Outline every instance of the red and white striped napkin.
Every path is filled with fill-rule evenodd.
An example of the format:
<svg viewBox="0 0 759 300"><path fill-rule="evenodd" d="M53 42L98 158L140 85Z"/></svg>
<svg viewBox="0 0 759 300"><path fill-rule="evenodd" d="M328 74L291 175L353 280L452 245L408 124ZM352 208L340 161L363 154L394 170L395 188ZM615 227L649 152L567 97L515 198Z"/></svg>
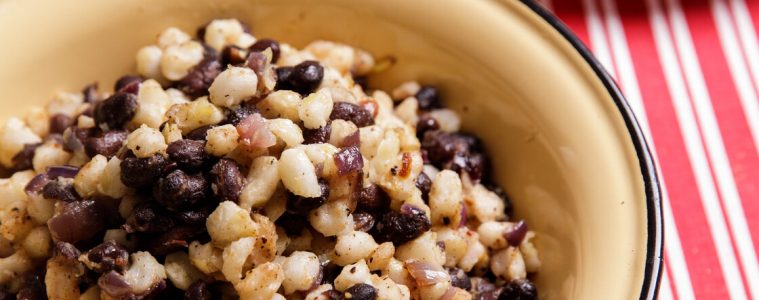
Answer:
<svg viewBox="0 0 759 300"><path fill-rule="evenodd" d="M636 114L657 159L663 185L665 238L664 257L665 266L660 293L660 299L759 299L759 265L756 251L759 247L759 85L759 45L756 27L759 23L759 0L554 0L542 2L570 27L589 47L621 87Z"/></svg>

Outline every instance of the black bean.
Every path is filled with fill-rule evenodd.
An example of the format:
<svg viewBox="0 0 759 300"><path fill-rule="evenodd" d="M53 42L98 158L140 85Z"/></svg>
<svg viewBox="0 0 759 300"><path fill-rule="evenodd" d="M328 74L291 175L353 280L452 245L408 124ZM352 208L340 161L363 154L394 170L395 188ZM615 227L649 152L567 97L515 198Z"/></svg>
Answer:
<svg viewBox="0 0 759 300"><path fill-rule="evenodd" d="M228 65L239 65L245 62L247 57L245 49L232 45L230 45L223 48L221 52L221 63L222 67L226 67Z"/></svg>
<svg viewBox="0 0 759 300"><path fill-rule="evenodd" d="M184 136L185 139L194 140L201 140L205 141L206 139L208 130L209 130L214 126L208 125L206 125L192 130Z"/></svg>
<svg viewBox="0 0 759 300"><path fill-rule="evenodd" d="M312 92L321 84L324 74L324 69L317 61L304 61L294 66L291 71L287 79L293 90L305 95Z"/></svg>
<svg viewBox="0 0 759 300"><path fill-rule="evenodd" d="M370 214L366 212L355 212L352 214L354 223L354 230L359 231L368 232L374 227L375 221L374 217Z"/></svg>
<svg viewBox="0 0 759 300"><path fill-rule="evenodd" d="M286 208L288 212L293 214L300 215L307 215L311 210L316 208L320 206L325 203L328 198L330 193L330 189L327 181L323 179L319 179L319 184L321 191L321 195L318 197L311 197L313 198L304 197L293 194L288 191L287 194L287 201Z"/></svg>
<svg viewBox="0 0 759 300"><path fill-rule="evenodd" d="M420 116L416 126L416 133L418 138L421 139L424 137L425 132L429 131L438 130L440 126L436 119L428 114L424 114Z"/></svg>
<svg viewBox="0 0 759 300"><path fill-rule="evenodd" d="M416 187L422 192L422 198L427 202L429 198L429 193L431 189L432 181L426 173L422 172L421 172L417 178L415 182Z"/></svg>
<svg viewBox="0 0 759 300"><path fill-rule="evenodd" d="M100 136L86 138L84 142L85 152L91 157L95 156L99 154L109 158L115 156L121 148L128 135L128 132L123 130L112 130L104 133Z"/></svg>
<svg viewBox="0 0 759 300"><path fill-rule="evenodd" d="M168 145L167 152L170 158L177 163L178 166L184 170L190 171L197 170L206 166L209 165L212 158L209 154L205 152L205 146L206 142L202 140L181 139L173 142Z"/></svg>
<svg viewBox="0 0 759 300"><path fill-rule="evenodd" d="M249 48L250 51L262 52L268 48L270 48L272 52L272 63L276 63L280 55L280 45L278 41L271 39L259 39L252 45Z"/></svg>
<svg viewBox="0 0 759 300"><path fill-rule="evenodd" d="M76 191L73 185L73 179L58 178L48 181L45 185L42 190L42 195L45 199L54 200L60 200L66 202L70 202L80 200L81 198Z"/></svg>
<svg viewBox="0 0 759 300"><path fill-rule="evenodd" d="M381 220L375 226L376 232L375 237L379 242L392 241L395 245L400 245L416 238L431 228L431 223L425 212L411 205L404 204L401 208L401 212L391 211L383 215Z"/></svg>
<svg viewBox="0 0 759 300"><path fill-rule="evenodd" d="M207 53L203 60L191 69L186 76L181 79L176 83L178 88L192 98L202 97L200 96L208 95L208 89L213 82L213 81L221 72L224 66L221 65L216 59L215 54L210 55Z"/></svg>
<svg viewBox="0 0 759 300"><path fill-rule="evenodd" d="M526 279L516 279L511 281L505 285L503 290L499 296L497 300L530 300L537 299L537 290L534 284L530 281Z"/></svg>
<svg viewBox="0 0 759 300"><path fill-rule="evenodd" d="M452 159L456 153L464 153L477 150L477 140L470 136L458 133L448 133L436 130L434 131L426 131L422 140L422 148L427 151L428 157L433 164L440 166Z"/></svg>
<svg viewBox="0 0 759 300"><path fill-rule="evenodd" d="M141 203L135 206L131 214L127 219L124 229L128 232L146 232L150 233L157 232L164 232L175 226L174 225L174 221L170 218L166 212L152 202L144 202L146 203Z"/></svg>
<svg viewBox="0 0 759 300"><path fill-rule="evenodd" d="M83 97L84 102L89 103L94 103L98 101L99 101L99 97L97 93L98 88L98 84L99 83L95 82L93 83L88 85L84 87L82 91Z"/></svg>
<svg viewBox="0 0 759 300"><path fill-rule="evenodd" d="M15 171L19 171L33 168L33 159L35 151L42 143L31 143L29 144L25 144L21 150L12 157L13 169Z"/></svg>
<svg viewBox="0 0 759 300"><path fill-rule="evenodd" d="M374 124L374 120L371 113L367 110L360 106L352 103L344 102L337 102L333 104L333 109L330 115L330 120L334 120L339 119L353 122L357 127L362 127L369 126Z"/></svg>
<svg viewBox="0 0 759 300"><path fill-rule="evenodd" d="M67 115L58 113L50 117L49 128L50 133L58 133L62 134L67 128L74 124L74 119Z"/></svg>
<svg viewBox="0 0 759 300"><path fill-rule="evenodd" d="M173 217L177 220L185 224L190 225L194 225L205 224L206 220L211 213L215 207L203 206L205 207L195 208L191 210L179 212L174 212Z"/></svg>
<svg viewBox="0 0 759 300"><path fill-rule="evenodd" d="M201 173L193 174L188 174L180 169L177 169L160 179L153 189L153 194L157 202L170 211L176 211L187 210L193 205L208 198L210 185L205 177Z"/></svg>
<svg viewBox="0 0 759 300"><path fill-rule="evenodd" d="M126 267L129 261L129 254L126 248L120 244L112 240L109 240L89 250L86 255L88 260L93 263L93 271L100 273L107 272L113 270L120 272Z"/></svg>
<svg viewBox="0 0 759 300"><path fill-rule="evenodd" d="M92 200L84 200L66 203L61 212L55 215L49 220L47 224L52 236L55 240L73 243L78 241L87 240L98 234L101 230L105 229L107 214L99 204Z"/></svg>
<svg viewBox="0 0 759 300"><path fill-rule="evenodd" d="M450 276L452 286L460 288L469 291L472 287L471 282L467 274L461 269L453 267L455 268L448 268L448 272Z"/></svg>
<svg viewBox="0 0 759 300"><path fill-rule="evenodd" d="M328 143L331 133L331 126L329 123L317 129L307 129L303 130L303 134L304 140L303 144L307 144Z"/></svg>
<svg viewBox="0 0 759 300"><path fill-rule="evenodd" d="M121 181L128 187L136 188L145 187L150 185L160 178L169 162L163 155L159 154L152 155L154 156L143 158L131 157L127 157L122 160L120 164L121 171L120 176Z"/></svg>
<svg viewBox="0 0 759 300"><path fill-rule="evenodd" d="M361 86L363 91L368 92L369 90L369 77L365 75L360 75L358 76L354 75L353 78L354 83L360 86Z"/></svg>
<svg viewBox="0 0 759 300"><path fill-rule="evenodd" d="M247 117L251 115L259 112L258 110L252 102L253 101L246 101L237 107L233 109L227 111L225 119L222 123L236 125L241 121Z"/></svg>
<svg viewBox="0 0 759 300"><path fill-rule="evenodd" d="M115 94L97 104L94 111L94 117L96 124L100 125L105 124L111 129L117 129L122 128L125 124L131 120L136 113L139 105L137 101L137 96L133 94L121 92L116 92Z"/></svg>
<svg viewBox="0 0 759 300"><path fill-rule="evenodd" d="M349 147L343 148L333 155L333 159L336 165L338 175L342 176L348 174L361 171L363 167L363 158L357 146L353 146Z"/></svg>
<svg viewBox="0 0 759 300"><path fill-rule="evenodd" d="M440 98L437 88L430 86L424 86L414 95L418 101L419 107L422 110L430 110L436 108L441 108L442 104Z"/></svg>
<svg viewBox="0 0 759 300"><path fill-rule="evenodd" d="M209 285L202 280L198 280L191 285L185 292L184 296L184 300L210 300L214 299L214 292L210 289Z"/></svg>
<svg viewBox="0 0 759 300"><path fill-rule="evenodd" d="M342 271L343 267L336 264L328 260L321 264L322 276L322 284L333 284L335 280L339 275Z"/></svg>
<svg viewBox="0 0 759 300"><path fill-rule="evenodd" d="M371 185L362 189L358 192L357 199L357 209L361 211L366 211L372 213L383 213L390 209L390 199L389 197L382 188L375 184L371 184Z"/></svg>
<svg viewBox="0 0 759 300"><path fill-rule="evenodd" d="M309 227L308 219L303 217L303 215L294 214L287 212L276 220L275 224L282 227L289 236L296 236L301 234L303 229Z"/></svg>
<svg viewBox="0 0 759 300"><path fill-rule="evenodd" d="M187 248L190 242L196 237L203 233L205 228L202 224L201 226L185 226L172 228L166 232L159 235L144 239L144 248L152 254L155 255L166 255Z"/></svg>
<svg viewBox="0 0 759 300"><path fill-rule="evenodd" d="M115 82L114 89L115 92L126 92L136 94L139 85L143 80L140 76L134 75L124 75Z"/></svg>
<svg viewBox="0 0 759 300"><path fill-rule="evenodd" d="M344 295L344 299L368 300L374 300L377 296L377 289L371 285L364 283L359 283L352 286L345 290Z"/></svg>
<svg viewBox="0 0 759 300"><path fill-rule="evenodd" d="M275 90L294 90L293 86L289 83L289 78L292 73L293 67L289 66L284 67L280 67L275 69L277 77L277 82L275 86Z"/></svg>
<svg viewBox="0 0 759 300"><path fill-rule="evenodd" d="M57 241L55 245L58 253L67 259L75 261L77 261L79 256L81 255L81 252L73 244L66 242L61 241Z"/></svg>
<svg viewBox="0 0 759 300"><path fill-rule="evenodd" d="M463 175L465 171L474 182L480 180L485 172L486 164L484 156L479 153L473 153L466 152L462 153L456 153L452 159L442 165L443 168L448 169Z"/></svg>
<svg viewBox="0 0 759 300"><path fill-rule="evenodd" d="M236 162L230 159L225 158L218 161L210 170L211 182L211 187L216 198L220 201L230 201L237 202L245 182L245 179L240 170Z"/></svg>

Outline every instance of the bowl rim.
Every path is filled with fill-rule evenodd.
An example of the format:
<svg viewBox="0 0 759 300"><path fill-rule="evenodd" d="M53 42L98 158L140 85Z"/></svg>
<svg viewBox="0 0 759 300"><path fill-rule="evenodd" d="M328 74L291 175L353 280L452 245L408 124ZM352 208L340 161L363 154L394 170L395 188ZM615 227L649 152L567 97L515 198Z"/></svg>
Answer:
<svg viewBox="0 0 759 300"><path fill-rule="evenodd" d="M635 116L629 104L616 83L606 70L594 56L589 49L561 20L535 0L519 0L526 6L550 25L578 52L602 83L615 103L624 121L637 155L645 188L647 213L647 247L645 271L639 299L656 299L662 274L662 255L664 238L662 212L662 198L656 165L645 137Z"/></svg>

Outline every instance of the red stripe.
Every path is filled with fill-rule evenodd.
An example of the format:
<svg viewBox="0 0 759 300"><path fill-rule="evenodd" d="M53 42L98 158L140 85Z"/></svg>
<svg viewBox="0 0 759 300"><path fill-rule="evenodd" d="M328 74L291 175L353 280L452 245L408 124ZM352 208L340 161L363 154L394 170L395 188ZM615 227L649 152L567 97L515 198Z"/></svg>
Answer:
<svg viewBox="0 0 759 300"><path fill-rule="evenodd" d="M622 18L631 54L645 106L654 142L657 148L662 176L667 184L667 188L672 209L696 297L706 299L728 299L728 295L714 245L700 198L692 168L688 159L687 153L665 77L659 59L651 25L648 18L646 8L642 1L618 1L619 10L625 12Z"/></svg>
<svg viewBox="0 0 759 300"><path fill-rule="evenodd" d="M704 5L704 9L687 9L685 12L692 38L716 116L738 190L741 197L744 210L755 248L759 248L759 158L751 135L733 78L732 78L726 57L721 45L715 22L707 0L694 0L695 5Z"/></svg>
<svg viewBox="0 0 759 300"><path fill-rule="evenodd" d="M553 8L554 14L558 16L567 26L571 28L575 35L586 45L590 45L590 41L586 22L581 2L580 0L557 0L553 2Z"/></svg>
<svg viewBox="0 0 759 300"><path fill-rule="evenodd" d="M663 266L665 268L666 272L667 280L669 284L669 288L671 292L672 296L672 300L678 300L679 296L676 291L676 287L674 282L673 279L672 270L667 261L666 258L668 256L666 250L665 251L665 258ZM662 289L665 287L661 287Z"/></svg>
<svg viewBox="0 0 759 300"><path fill-rule="evenodd" d="M746 4L748 7L749 12L752 18L754 26L758 26L759 24L759 1L753 0L745 0ZM759 37L759 31L755 31L757 34L758 39Z"/></svg>

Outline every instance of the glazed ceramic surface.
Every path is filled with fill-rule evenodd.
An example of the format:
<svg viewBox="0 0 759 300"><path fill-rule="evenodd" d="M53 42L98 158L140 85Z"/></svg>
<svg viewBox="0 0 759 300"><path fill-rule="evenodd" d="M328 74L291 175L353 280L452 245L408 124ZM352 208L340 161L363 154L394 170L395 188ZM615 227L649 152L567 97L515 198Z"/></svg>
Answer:
<svg viewBox="0 0 759 300"><path fill-rule="evenodd" d="M135 72L135 52L151 42L162 29L175 25L189 32L213 18L236 17L252 25L254 36L274 38L301 47L318 38L339 41L367 49L378 57L395 57L396 65L370 81L374 87L389 89L406 80L414 79L441 87L446 104L463 115L465 129L482 137L493 160L494 176L514 200L517 218L524 218L539 235L537 243L544 266L535 278L543 299L634 299L650 297L658 274L657 259L660 238L651 227L659 222L648 215L657 197L655 179L646 178L645 148L628 129L632 121L624 118L609 86L565 37L525 4L516 1L406 0L251 1L149 0L88 1L82 0L8 0L0 2L0 119L24 114L31 105L43 105L56 90L78 90L92 81L99 81L102 89L110 89L117 76Z"/></svg>

